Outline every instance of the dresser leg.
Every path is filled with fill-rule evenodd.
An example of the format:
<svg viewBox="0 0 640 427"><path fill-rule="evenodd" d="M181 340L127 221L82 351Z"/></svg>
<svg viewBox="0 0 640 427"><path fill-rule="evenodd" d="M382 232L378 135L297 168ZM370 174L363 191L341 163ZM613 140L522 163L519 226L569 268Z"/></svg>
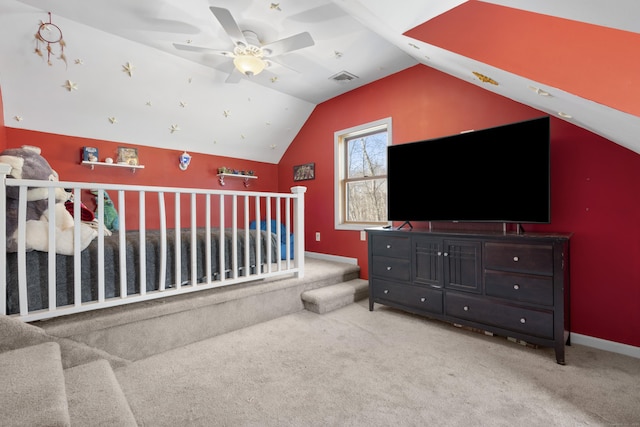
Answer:
<svg viewBox="0 0 640 427"><path fill-rule="evenodd" d="M565 365L565 352L564 343L561 345L556 345L555 350L556 359L557 363L561 365Z"/></svg>
<svg viewBox="0 0 640 427"><path fill-rule="evenodd" d="M372 299L369 299L369 311L373 311L374 309L374 303Z"/></svg>

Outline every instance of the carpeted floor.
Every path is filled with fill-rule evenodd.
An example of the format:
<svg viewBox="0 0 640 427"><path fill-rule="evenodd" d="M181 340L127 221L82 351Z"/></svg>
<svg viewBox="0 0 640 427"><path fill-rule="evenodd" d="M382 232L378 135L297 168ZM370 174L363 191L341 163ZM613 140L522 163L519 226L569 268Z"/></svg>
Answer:
<svg viewBox="0 0 640 427"><path fill-rule="evenodd" d="M528 348L499 337L486 336L377 305L374 312L369 312L366 300L323 315L303 311L138 361L115 371L139 425L150 426L544 426L640 426L640 360L577 345L567 348L567 366L556 365L553 350Z"/></svg>

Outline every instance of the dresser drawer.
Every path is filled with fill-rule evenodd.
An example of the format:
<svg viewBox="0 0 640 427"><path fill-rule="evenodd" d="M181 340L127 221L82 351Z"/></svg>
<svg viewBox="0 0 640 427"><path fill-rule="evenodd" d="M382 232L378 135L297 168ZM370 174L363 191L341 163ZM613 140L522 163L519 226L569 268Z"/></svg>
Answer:
<svg viewBox="0 0 640 427"><path fill-rule="evenodd" d="M443 311L443 296L442 291L414 285L406 285L378 279L372 279L370 289L375 300L383 300L392 303L396 303L404 306L418 309L427 312L441 314Z"/></svg>
<svg viewBox="0 0 640 427"><path fill-rule="evenodd" d="M553 275L553 249L551 245L535 244L525 244L486 242L484 249L484 263L485 269L510 271L534 274Z"/></svg>
<svg viewBox="0 0 640 427"><path fill-rule="evenodd" d="M377 256L372 256L373 264L371 268L374 276L376 276L403 281L409 281L410 277L410 259L405 259Z"/></svg>
<svg viewBox="0 0 640 427"><path fill-rule="evenodd" d="M553 339L553 313L549 312L502 304L476 297L449 292L446 297L445 307L447 315L501 328L512 331L548 339Z"/></svg>
<svg viewBox="0 0 640 427"><path fill-rule="evenodd" d="M411 246L409 237L403 236L398 236L374 234L371 237L371 248L373 256L381 256L410 259L410 250Z"/></svg>
<svg viewBox="0 0 640 427"><path fill-rule="evenodd" d="M553 281L551 276L539 276L522 274L499 271L485 271L485 292L487 295L515 301L549 306L553 306Z"/></svg>

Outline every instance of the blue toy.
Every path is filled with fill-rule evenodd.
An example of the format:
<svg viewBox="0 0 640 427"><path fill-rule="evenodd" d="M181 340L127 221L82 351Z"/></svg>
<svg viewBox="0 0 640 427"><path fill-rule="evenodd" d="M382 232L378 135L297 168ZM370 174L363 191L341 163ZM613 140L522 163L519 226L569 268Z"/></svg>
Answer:
<svg viewBox="0 0 640 427"><path fill-rule="evenodd" d="M283 224L279 224L280 229L281 251L281 259L286 259L287 252L286 251L287 236L286 235L286 228ZM289 237L290 255L290 259L294 259L294 234L290 232ZM270 229L272 233L276 233L278 225L275 220L271 220ZM260 222L260 226L261 230L267 230L267 222L263 220ZM256 221L251 221L249 229L256 229L257 225Z"/></svg>

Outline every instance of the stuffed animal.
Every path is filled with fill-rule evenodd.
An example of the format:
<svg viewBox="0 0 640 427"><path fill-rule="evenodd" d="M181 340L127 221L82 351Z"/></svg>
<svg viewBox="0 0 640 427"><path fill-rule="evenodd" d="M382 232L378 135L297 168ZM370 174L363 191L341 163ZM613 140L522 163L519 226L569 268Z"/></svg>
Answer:
<svg viewBox="0 0 640 427"><path fill-rule="evenodd" d="M119 219L117 210L115 208L114 204L109 195L106 191L103 191L104 202L104 224L107 230L112 231L117 231L119 228ZM96 197L96 208L94 212L96 218L99 218L103 217L98 210L98 202ZM90 192L95 196L99 195L97 190L92 190Z"/></svg>
<svg viewBox="0 0 640 427"><path fill-rule="evenodd" d="M58 181L58 175L51 167L44 157L40 156L41 148L30 146L24 146L20 148L7 149L0 153L0 163L9 164L12 169L6 180L15 179L26 179ZM48 251L49 223L48 189L43 187L30 187L27 192L26 233L26 250ZM72 256L74 247L74 221L73 217L66 208L64 203L68 198L69 194L62 188L55 188L56 201L55 210L56 232L56 253ZM6 186L6 212L7 252L17 252L17 246L19 187ZM80 229L81 235L80 240L81 250L85 249L97 235L97 231L85 224L81 224Z"/></svg>

